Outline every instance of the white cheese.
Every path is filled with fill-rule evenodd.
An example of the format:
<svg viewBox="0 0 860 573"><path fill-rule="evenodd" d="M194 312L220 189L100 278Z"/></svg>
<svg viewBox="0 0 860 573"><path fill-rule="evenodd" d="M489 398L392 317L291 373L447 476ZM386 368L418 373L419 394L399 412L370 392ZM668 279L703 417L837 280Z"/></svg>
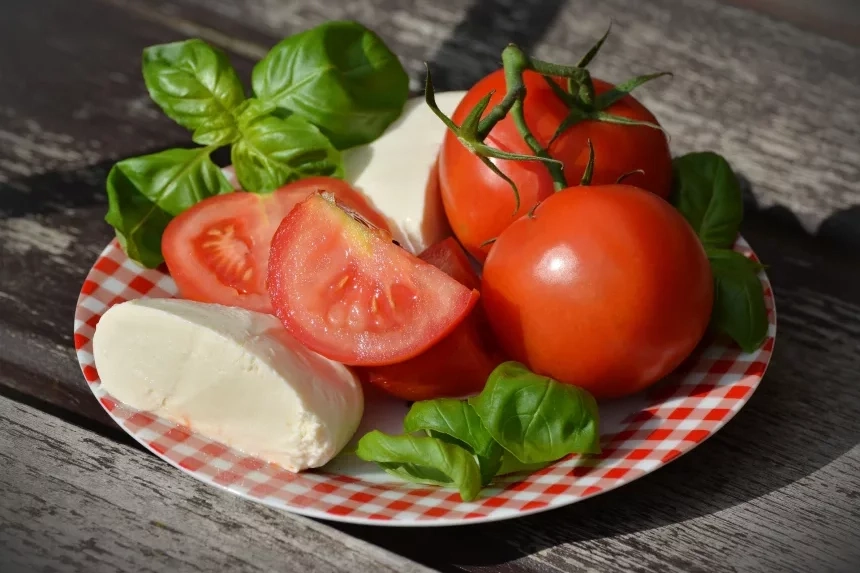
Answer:
<svg viewBox="0 0 860 573"><path fill-rule="evenodd" d="M136 409L151 412L246 453L280 465L291 471L321 466L335 456L355 433L363 413L363 394L358 380L348 368L304 348L289 336L275 317L238 308L173 299L140 299L112 306L99 320L93 341L96 366L104 387L115 399Z"/></svg>
<svg viewBox="0 0 860 573"><path fill-rule="evenodd" d="M403 247L416 254L451 234L444 212L436 178L435 162L447 128L426 104L423 97L408 100L401 117L388 128L382 136L368 145L348 150L344 154L346 180L369 199L373 206L390 222L393 236ZM436 93L436 100L441 110L450 118L466 91Z"/></svg>

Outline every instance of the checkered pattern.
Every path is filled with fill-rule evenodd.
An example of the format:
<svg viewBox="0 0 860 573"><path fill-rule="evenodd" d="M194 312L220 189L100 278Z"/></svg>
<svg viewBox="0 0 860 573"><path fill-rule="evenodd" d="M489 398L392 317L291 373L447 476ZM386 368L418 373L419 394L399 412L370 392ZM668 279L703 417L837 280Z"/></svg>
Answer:
<svg viewBox="0 0 860 573"><path fill-rule="evenodd" d="M603 451L599 456L586 458L572 456L529 476L507 476L498 486L485 489L477 500L464 504L455 491L400 482L374 467L364 466L353 475L329 473L321 469L297 474L234 450L167 421L121 405L102 389L93 359L91 339L100 315L111 305L134 298L177 296L176 286L164 269L145 270L128 259L114 241L103 251L84 282L75 315L74 340L83 374L98 400L117 423L152 452L196 478L268 505L310 516L343 521L397 525L445 525L505 519L568 504L616 488L658 468L701 443L723 426L748 400L764 374L773 349L776 324L773 295L768 279L762 274L770 325L766 344L753 354L745 354L724 340L716 340L698 350L676 373L640 396L601 405ZM735 249L754 258L747 244L740 240Z"/></svg>

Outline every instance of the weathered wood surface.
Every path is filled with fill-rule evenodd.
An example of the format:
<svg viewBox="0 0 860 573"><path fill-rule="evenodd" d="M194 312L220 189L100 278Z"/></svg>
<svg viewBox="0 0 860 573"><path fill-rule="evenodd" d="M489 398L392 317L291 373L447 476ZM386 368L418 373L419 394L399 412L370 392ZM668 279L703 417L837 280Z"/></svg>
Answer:
<svg viewBox="0 0 860 573"><path fill-rule="evenodd" d="M89 573L124 571L145 572L224 572L309 571L324 573L429 573L430 569L312 520L276 511L208 486L178 472L144 452L109 440L25 405L0 397L0 492L0 571L7 573L46 571L78 571Z"/></svg>
<svg viewBox="0 0 860 573"><path fill-rule="evenodd" d="M710 1L658 2L551 0L481 0L471 4L450 0L428 3L399 0L363 0L359 2L238 2L234 0L152 0L145 5L127 0L85 0L80 2L9 0L2 24L4 44L16 49L0 50L0 78L9 78L0 97L0 267L0 295L7 310L2 315L0 377L4 386L102 422L108 422L77 375L68 325L84 271L111 235L102 219L105 209L103 178L113 159L187 141L186 134L150 104L138 72L140 51L147 45L198 34L233 51L233 62L247 78L254 58L285 34L329 18L356 18L379 30L399 52L417 81L423 60L432 61L441 88L462 88L495 65L501 47L511 38L547 58L569 60L583 51L613 18L617 31L595 64L596 71L609 79L658 68L675 70L675 79L645 87L642 96L670 131L675 152L710 148L723 152L750 181L758 204L791 211L808 230L822 232L860 250L860 213L856 207L860 172L860 72L860 50Z"/></svg>
<svg viewBox="0 0 860 573"><path fill-rule="evenodd" d="M813 32L854 45L860 45L860 34L857 27L860 20L860 3L855 0L829 0L823 1L797 0L725 0L726 2L740 7L754 10Z"/></svg>
<svg viewBox="0 0 860 573"><path fill-rule="evenodd" d="M71 322L78 289L89 265L112 234L104 222L103 180L111 161L188 141L184 132L158 113L147 97L139 74L139 52L147 45L197 35L224 47L244 78L255 60L282 36L330 18L355 18L379 31L404 59L418 89L423 60L431 61L439 88L463 88L496 65L501 48L511 39L547 59L575 60L613 19L615 32L593 67L600 76L615 80L644 71L671 69L676 77L645 87L641 96L671 133L674 152L711 148L725 154L750 183L750 211L743 232L772 269L780 322L774 362L759 392L735 420L696 451L634 485L576 506L513 522L462 529L413 532L339 526L345 531L441 569L528 571L587 570L700 571L856 570L860 556L850 541L860 528L860 485L857 480L860 434L860 123L860 49L713 0L603 0L434 0L281 1L277 0L5 0L0 29L0 392L120 442L130 443L105 416L82 380L72 351ZM121 456L183 483L184 477L142 452L115 445ZM846 9L839 21L855 30L860 23ZM128 481L129 495L144 495L142 481ZM239 520L258 510L238 501ZM218 519L215 506L193 519ZM10 465L0 467L2 481Z"/></svg>

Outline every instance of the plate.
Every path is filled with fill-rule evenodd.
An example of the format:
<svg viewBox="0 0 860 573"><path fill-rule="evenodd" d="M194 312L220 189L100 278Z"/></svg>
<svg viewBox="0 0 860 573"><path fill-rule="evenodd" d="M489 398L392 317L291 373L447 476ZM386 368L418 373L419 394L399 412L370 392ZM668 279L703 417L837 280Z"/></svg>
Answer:
<svg viewBox="0 0 860 573"><path fill-rule="evenodd" d="M765 273L761 273L769 319L768 340L755 353L744 353L727 341L716 340L702 346L671 376L639 395L600 404L602 453L596 457L571 456L532 474L507 476L497 485L483 489L478 499L463 503L455 490L404 483L352 454L356 440L371 428L399 434L409 403L383 395L371 388L366 390L366 412L356 436L340 455L323 468L297 474L237 451L148 413L134 410L119 403L102 388L92 355L92 337L99 318L113 304L136 298L177 296L177 287L164 268L146 269L127 258L115 240L104 249L84 281L75 313L74 342L84 377L96 398L116 423L155 455L199 480L269 506L317 518L355 523L397 526L444 526L504 520L563 506L615 489L654 471L697 446L724 426L747 402L758 385L770 361L777 326L772 289ZM734 249L750 257L756 257L742 237Z"/></svg>

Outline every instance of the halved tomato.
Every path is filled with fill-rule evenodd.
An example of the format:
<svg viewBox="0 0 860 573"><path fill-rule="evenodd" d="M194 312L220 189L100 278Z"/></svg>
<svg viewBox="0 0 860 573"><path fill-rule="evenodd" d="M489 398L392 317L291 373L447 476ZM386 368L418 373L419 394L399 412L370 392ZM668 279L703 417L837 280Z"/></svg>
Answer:
<svg viewBox="0 0 860 573"><path fill-rule="evenodd" d="M313 177L289 184L269 194L259 194L239 191L205 199L179 215L169 223L162 238L162 251L168 268L183 298L199 301L241 307L260 312L273 313L265 285L271 240L282 219L300 202L316 191L326 190L375 225L387 229L386 220L369 205L364 197L342 180L326 177Z"/></svg>
<svg viewBox="0 0 860 573"><path fill-rule="evenodd" d="M471 312L451 333L420 355L400 363L359 369L358 373L361 379L381 388L390 394L408 400L418 401L444 397L464 397L479 392L484 386L492 370L505 360L493 337L492 332L482 306L477 304ZM454 238L448 238L427 248L419 257L435 266L468 288L477 289L481 282L462 248Z"/></svg>
<svg viewBox="0 0 860 573"><path fill-rule="evenodd" d="M478 291L467 288L435 267L419 259L393 243L389 232L357 219L339 206L331 193L315 193L294 208L281 224L273 238L267 278L268 291L276 313L287 330L307 347L330 359L351 365L381 365L404 361L424 351L453 330L467 315L478 300Z"/></svg>

